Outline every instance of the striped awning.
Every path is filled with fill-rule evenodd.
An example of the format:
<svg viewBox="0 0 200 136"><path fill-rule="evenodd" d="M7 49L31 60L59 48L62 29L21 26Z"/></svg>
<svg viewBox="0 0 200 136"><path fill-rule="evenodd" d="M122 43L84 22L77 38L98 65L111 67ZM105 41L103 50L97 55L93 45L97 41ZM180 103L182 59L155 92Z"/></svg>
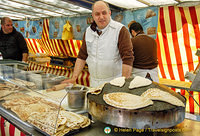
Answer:
<svg viewBox="0 0 200 136"><path fill-rule="evenodd" d="M159 75L163 78L174 80L185 81L184 74L185 76L186 71L193 71L196 67L200 60L200 58L195 55L197 48L200 48L200 6L190 7L183 7L170 6L166 7L161 7L159 11L159 15L157 35L158 53L159 71ZM181 94L185 96L187 100L186 110L192 113L196 113L200 114L200 107L196 104L192 98L185 90L181 90ZM197 102L200 102L200 92L196 92L190 91L193 96Z"/></svg>
<svg viewBox="0 0 200 136"><path fill-rule="evenodd" d="M200 13L200 6L190 7L186 7L168 6L159 8L159 15L157 35L158 54L159 70L159 74L160 78L164 78L174 80L185 81L184 75L188 71L193 71L196 67L200 59L195 55L197 48L200 48L200 15L197 13ZM43 52L48 54L52 56L57 56L61 55L68 56L72 56L76 57L81 46L82 42L81 40L73 40L63 41L59 39L48 39L48 31L49 33L48 26L49 24L48 19L45 19L44 22L43 34L42 39L26 39L28 44L29 50L34 53L38 52L42 53ZM186 107L188 112L193 113L200 113L200 109L189 94L184 90L177 90L173 89L176 91L180 91L182 95L186 97L187 101L187 105ZM200 102L200 93L191 91L191 93L197 102ZM81 78L79 83L84 82Z"/></svg>

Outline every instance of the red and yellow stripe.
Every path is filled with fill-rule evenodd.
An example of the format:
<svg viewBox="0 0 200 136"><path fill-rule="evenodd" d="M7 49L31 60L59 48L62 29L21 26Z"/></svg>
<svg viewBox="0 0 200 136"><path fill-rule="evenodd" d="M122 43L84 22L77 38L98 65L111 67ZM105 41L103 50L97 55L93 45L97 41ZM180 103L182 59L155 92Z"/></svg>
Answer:
<svg viewBox="0 0 200 136"><path fill-rule="evenodd" d="M200 15L196 13L200 13L200 6L190 7L180 7L171 6L167 7L161 7L159 11L159 15L157 33L158 56L159 68L159 73L160 77L175 80L185 81L184 74L188 71L193 71L195 67L196 67L198 63L200 58L195 55L197 48L200 48L200 32L199 28L200 20ZM187 101L186 111L193 113L200 113L200 109L194 101L187 91L181 90L181 94L186 97ZM200 93L196 92L190 91L196 101L200 102Z"/></svg>

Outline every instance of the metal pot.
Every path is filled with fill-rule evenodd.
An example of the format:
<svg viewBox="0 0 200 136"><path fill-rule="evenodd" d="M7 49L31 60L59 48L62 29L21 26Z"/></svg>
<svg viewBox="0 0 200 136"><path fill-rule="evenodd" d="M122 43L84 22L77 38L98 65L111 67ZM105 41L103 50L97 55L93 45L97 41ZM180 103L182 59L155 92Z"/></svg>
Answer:
<svg viewBox="0 0 200 136"><path fill-rule="evenodd" d="M86 97L87 88L83 86L84 87L67 87L65 88L68 94L68 107L74 109L80 109L84 108L85 104L85 97L86 99L85 95Z"/></svg>

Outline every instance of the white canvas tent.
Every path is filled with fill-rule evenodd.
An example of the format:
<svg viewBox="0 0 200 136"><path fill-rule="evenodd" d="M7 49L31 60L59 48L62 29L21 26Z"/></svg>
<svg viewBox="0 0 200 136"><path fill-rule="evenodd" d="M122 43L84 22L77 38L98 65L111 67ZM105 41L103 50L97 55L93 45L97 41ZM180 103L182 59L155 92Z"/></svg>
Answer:
<svg viewBox="0 0 200 136"><path fill-rule="evenodd" d="M4 16L8 16L13 19L18 20L32 19L45 18L63 16L67 16L91 13L91 5L97 0L0 0L0 18ZM189 6L199 5L200 4L200 0L103 0L110 4L112 10L116 10L120 11L129 9L133 9L144 8L150 6L161 6L168 5Z"/></svg>

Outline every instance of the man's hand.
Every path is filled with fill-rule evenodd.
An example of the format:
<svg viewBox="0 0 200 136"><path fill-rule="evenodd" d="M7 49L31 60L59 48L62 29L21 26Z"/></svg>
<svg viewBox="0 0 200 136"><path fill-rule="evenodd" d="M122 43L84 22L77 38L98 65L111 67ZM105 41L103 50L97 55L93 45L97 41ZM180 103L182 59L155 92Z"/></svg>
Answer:
<svg viewBox="0 0 200 136"><path fill-rule="evenodd" d="M22 56L22 60L23 62L27 62L28 60L28 53L23 53Z"/></svg>

